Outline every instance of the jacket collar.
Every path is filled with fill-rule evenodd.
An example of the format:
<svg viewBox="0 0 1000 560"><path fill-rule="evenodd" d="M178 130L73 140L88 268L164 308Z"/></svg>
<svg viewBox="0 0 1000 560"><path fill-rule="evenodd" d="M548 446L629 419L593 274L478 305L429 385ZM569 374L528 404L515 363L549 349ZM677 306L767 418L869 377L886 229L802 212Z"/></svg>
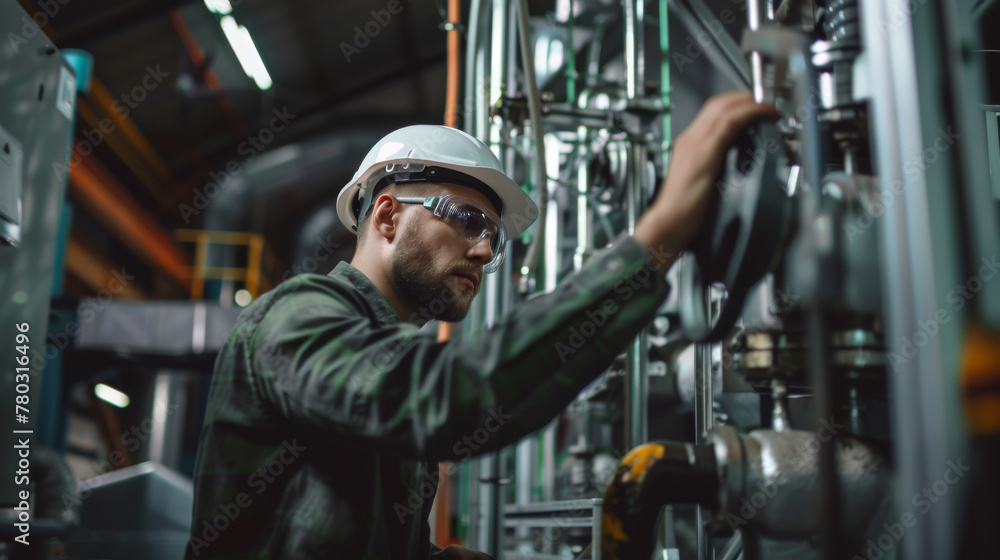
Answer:
<svg viewBox="0 0 1000 560"><path fill-rule="evenodd" d="M370 279L346 261L340 261L328 275L329 277L342 280L357 289L368 303L374 318L380 326L384 326L399 323L399 318L381 291L372 283Z"/></svg>

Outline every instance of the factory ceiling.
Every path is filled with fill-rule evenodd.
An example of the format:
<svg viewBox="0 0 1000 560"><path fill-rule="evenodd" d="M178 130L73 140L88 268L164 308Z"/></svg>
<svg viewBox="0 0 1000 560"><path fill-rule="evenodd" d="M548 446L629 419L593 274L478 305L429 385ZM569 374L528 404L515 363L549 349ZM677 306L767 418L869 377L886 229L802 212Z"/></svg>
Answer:
<svg viewBox="0 0 1000 560"><path fill-rule="evenodd" d="M341 130L373 129L373 134L416 122L443 122L446 61L445 1L399 0L366 3L305 0L237 0L212 2L175 0L18 0L25 11L61 50L80 49L94 56L91 90L78 98L75 154L83 164L70 169L120 187L111 198L128 197L140 208L166 232L200 226L206 186L229 167L238 174L262 154ZM71 175L70 200L75 203L74 236L83 244L118 261L130 261L142 250L101 232L109 229L100 202L84 200ZM227 17L250 34L272 82L271 86L247 76L224 31ZM285 207L305 212L312 201L289 188L283 194ZM134 265L155 277L159 267L142 258ZM357 165L357 158L343 166Z"/></svg>
<svg viewBox="0 0 1000 560"><path fill-rule="evenodd" d="M336 246L350 254L346 232L327 233L338 227L328 206L369 145L382 134L409 123L444 123L446 71L447 0L380 0L373 2L290 0L16 0L60 50L81 49L93 57L91 88L78 97L75 139L68 192L73 207L72 230L67 257L66 294L79 296L97 293L108 271L125 264L137 273L136 292L154 298L191 298L191 284L183 278L197 258L196 251L178 239L177 229L211 228L261 232L287 272L310 254L301 247L305 237L317 248ZM700 95L698 70L675 78L675 126L680 129ZM251 39L268 74L249 76L226 31ZM737 17L727 26L734 35L743 25L743 3L738 0L712 0L706 3L717 14L731 9ZM619 13L621 5L613 0L576 0L590 13ZM671 49L681 53L695 45L692 37L671 30ZM536 23L555 10L556 0L530 2ZM999 38L986 33L983 48L994 58ZM468 21L469 0L461 1L459 21ZM620 35L606 38L605 43L621 42ZM586 33L586 21L580 21L580 33Z"/></svg>

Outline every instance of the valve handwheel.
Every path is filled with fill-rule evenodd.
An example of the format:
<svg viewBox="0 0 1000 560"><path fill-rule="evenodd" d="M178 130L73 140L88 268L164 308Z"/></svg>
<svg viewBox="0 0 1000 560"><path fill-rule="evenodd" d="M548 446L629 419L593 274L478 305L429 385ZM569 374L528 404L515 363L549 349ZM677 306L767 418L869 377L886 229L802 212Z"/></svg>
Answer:
<svg viewBox="0 0 1000 560"><path fill-rule="evenodd" d="M783 140L772 123L759 122L742 133L728 150L724 169L718 180L705 220L683 258L679 278L679 296L681 320L686 335L692 340L700 342L721 340L727 336L741 313L744 300L751 287L769 271L783 252L783 246L792 225L793 205L786 185L787 167ZM709 310L708 291L713 284L723 284L727 294L717 318L713 323Z"/></svg>

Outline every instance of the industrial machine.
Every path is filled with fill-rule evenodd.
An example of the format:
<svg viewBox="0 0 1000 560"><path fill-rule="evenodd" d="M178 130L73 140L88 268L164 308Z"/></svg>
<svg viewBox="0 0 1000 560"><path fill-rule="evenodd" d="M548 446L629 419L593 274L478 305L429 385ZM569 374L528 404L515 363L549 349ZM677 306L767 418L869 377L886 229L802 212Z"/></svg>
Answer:
<svg viewBox="0 0 1000 560"><path fill-rule="evenodd" d="M468 528L473 546L503 558L972 558L986 546L967 527L989 513L968 496L990 476L967 465L994 455L996 425L984 420L982 396L997 367L972 356L994 356L1000 313L1000 290L987 287L988 262L998 246L997 197L991 193L987 138L994 123L975 49L982 6L852 0L642 1L559 1L544 17L529 17L527 2L473 1L468 34L466 129L488 142L536 196L544 210L524 256L515 251L507 272L491 278L468 325L490 325L515 300L550 289L615 236L632 228L668 168L679 115L690 115L710 93L744 88L783 113L779 121L757 123L731 146L706 225L670 277L674 290L654 321L612 368L543 433L464 471L474 487Z"/></svg>
<svg viewBox="0 0 1000 560"><path fill-rule="evenodd" d="M468 337L498 321L512 306L557 286L618 235L631 232L671 166L672 142L709 95L739 88L778 108L780 120L755 123L731 145L706 221L691 247L667 275L673 289L651 323L602 376L547 428L510 448L463 463L442 481L433 527L439 542L449 536L497 558L910 560L988 557L1000 489L994 479L1000 463L1000 292L996 259L1000 249L1000 103L989 94L978 39L993 2L880 0L597 0L470 0L465 23L464 95L458 104L462 128L491 145L508 171L535 198L541 211L537 224L516 242L452 337ZM140 452L150 463L110 469L76 488L59 459L33 442L38 417L27 398L23 416L4 414L0 426L15 445L31 440L31 477L9 478L19 467L18 453L0 453L0 560L17 549L14 539L30 524L34 558L172 557L184 547L192 497L189 482L161 465L176 466L188 412L188 376L206 372L239 310L199 302L107 303L66 341L82 360L67 384L108 366L146 371L147 410L167 402L172 413L154 415ZM0 358L27 370L0 369L0 395L61 395L41 373L66 176L77 73L11 2L0 7L0 177ZM362 127L280 148L248 165L206 213L203 230L235 230L251 198L298 182L324 192L337 165L353 164L379 135ZM336 216L329 207L319 209L298 234L308 272L350 256L346 237L330 236ZM192 300L236 293L228 267L241 259L209 243L207 232L190 230L204 272L210 260L227 264L223 279L204 277ZM111 505L132 494L144 496L129 510L112 511ZM261 262L263 242L257 234L244 236ZM22 352L10 342L23 339L37 345ZM309 250L322 239L323 257Z"/></svg>
<svg viewBox="0 0 1000 560"><path fill-rule="evenodd" d="M76 520L74 508L62 505L61 494L67 488L73 489L73 479L59 457L36 443L41 413L36 404L41 391L44 345L56 249L56 232L59 228L66 186L66 170L78 80L69 63L37 27L21 22L21 8L4 3L0 5L0 29L6 39L0 47L0 272L0 335L6 343L0 353L4 368L0 378L0 392L9 407L0 424L4 439L4 452L0 454L0 466L5 474L0 485L0 557L6 557L19 537L36 545L25 558L45 558L61 549L65 534Z"/></svg>

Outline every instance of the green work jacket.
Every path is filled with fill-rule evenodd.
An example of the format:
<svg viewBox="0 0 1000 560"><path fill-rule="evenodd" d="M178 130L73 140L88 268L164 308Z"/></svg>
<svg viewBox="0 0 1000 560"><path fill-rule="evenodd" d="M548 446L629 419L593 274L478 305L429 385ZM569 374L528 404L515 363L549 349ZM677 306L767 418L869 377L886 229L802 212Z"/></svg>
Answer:
<svg viewBox="0 0 1000 560"><path fill-rule="evenodd" d="M445 342L409 323L401 322L379 290L356 268L341 262L328 275L308 274L294 276L254 302L241 314L217 360L196 463L194 515L186 558L269 559L428 559L433 552L427 519L438 481L438 461L456 461L500 449L545 426L602 372L652 318L668 292L662 256L624 235L596 254L575 274L553 290L515 307L506 317L466 340Z"/></svg>

